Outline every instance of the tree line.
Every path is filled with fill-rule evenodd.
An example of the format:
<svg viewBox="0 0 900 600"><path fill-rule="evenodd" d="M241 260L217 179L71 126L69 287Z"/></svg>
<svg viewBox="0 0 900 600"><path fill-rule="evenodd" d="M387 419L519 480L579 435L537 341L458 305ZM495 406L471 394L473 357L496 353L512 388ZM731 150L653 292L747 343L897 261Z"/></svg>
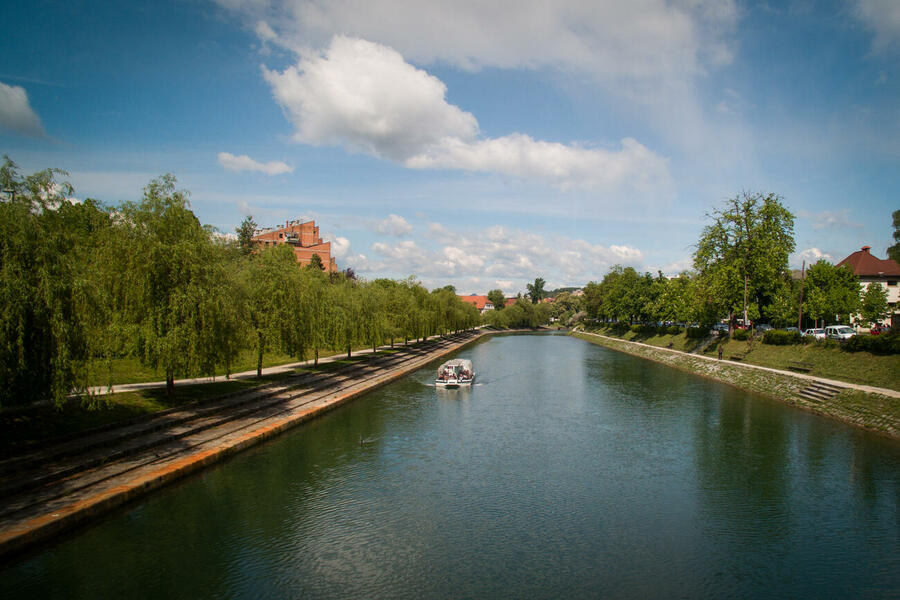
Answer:
<svg viewBox="0 0 900 600"><path fill-rule="evenodd" d="M5 156L0 171L0 188L6 197L0 206L0 405L25 404L48 398L60 405L74 390L83 390L100 372L111 378L113 360L132 356L163 374L171 395L176 377L207 376L223 371L228 375L239 353L252 348L260 374L265 354L276 351L303 359L316 358L322 349L346 351L349 355L355 347L414 340L473 327L481 321L476 308L459 300L451 286L429 291L414 279L362 281L349 273L326 274L317 264L300 268L289 245L257 249L221 236L212 227L202 225L190 208L187 192L177 189L175 178L168 174L148 183L140 200L108 207L96 200L70 201L73 191L61 170L49 169L23 177L15 163Z"/></svg>
<svg viewBox="0 0 900 600"><path fill-rule="evenodd" d="M740 321L748 324L763 321L777 327L796 326L802 329L815 324L849 323L852 315L860 314L861 324L874 323L888 315L887 294L882 286L872 284L861 297L859 281L849 267L837 267L822 258L813 264L799 278L788 268L788 257L795 247L793 232L794 217L777 195L744 193L727 201L724 207L708 215L709 224L702 231L693 255L693 269L670 278L661 274L639 273L632 267L614 266L600 282L591 282L584 289L584 308L587 316L606 321L696 323L707 327L724 320L732 328Z"/></svg>

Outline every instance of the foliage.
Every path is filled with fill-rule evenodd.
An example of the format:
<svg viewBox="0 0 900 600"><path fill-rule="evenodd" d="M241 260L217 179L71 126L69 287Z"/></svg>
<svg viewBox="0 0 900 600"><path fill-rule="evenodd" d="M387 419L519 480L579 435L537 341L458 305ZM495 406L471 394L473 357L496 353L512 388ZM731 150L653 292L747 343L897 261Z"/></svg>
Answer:
<svg viewBox="0 0 900 600"><path fill-rule="evenodd" d="M234 230L238 237L238 243L242 253L246 255L250 254L253 249L253 245L252 238L258 226L256 222L253 219L252 215L247 215L242 221L239 227Z"/></svg>
<svg viewBox="0 0 900 600"><path fill-rule="evenodd" d="M803 340L799 331L771 330L766 332L763 338L763 343L771 345L792 345L801 344Z"/></svg>
<svg viewBox="0 0 900 600"><path fill-rule="evenodd" d="M58 404L63 402L71 389L84 382L86 373L87 343L78 296L85 285L79 266L79 252L65 252L71 245L90 236L90 227L101 224L93 221L94 204L74 208L68 199L72 193L71 185L57 180L66 173L52 168L24 177L20 176L16 164L5 155L0 170L0 189L11 191L9 200L0 203L0 379L0 404L23 404L35 400L49 399Z"/></svg>
<svg viewBox="0 0 900 600"><path fill-rule="evenodd" d="M750 331L743 329L735 329L732 334L732 339L739 341L744 341L748 340L750 336Z"/></svg>
<svg viewBox="0 0 900 600"><path fill-rule="evenodd" d="M490 301L494 308L494 310L503 310L505 307L505 296L502 290L498 289L492 289L487 294L487 299Z"/></svg>
<svg viewBox="0 0 900 600"><path fill-rule="evenodd" d="M848 323L850 315L858 310L860 286L858 280L850 268L845 265L839 268L822 259L810 266L806 273L804 300L804 313L817 321L821 319L828 323Z"/></svg>
<svg viewBox="0 0 900 600"><path fill-rule="evenodd" d="M890 313L888 302L888 296L886 288L877 282L869 283L867 290L862 294L859 310L862 323L869 325L877 323L885 319Z"/></svg>
<svg viewBox="0 0 900 600"><path fill-rule="evenodd" d="M694 255L694 265L704 283L712 292L707 297L718 313L727 313L732 321L737 313L746 311L748 319L755 320L761 314L762 308L770 303L782 274L787 270L789 254L794 250L793 227L794 215L783 206L781 198L772 194L750 194L746 192L727 201L724 209L716 210L709 217L713 222L704 228Z"/></svg>
<svg viewBox="0 0 900 600"><path fill-rule="evenodd" d="M311 257L310 262L306 265L306 269L324 271L325 267L321 258L318 253L314 253Z"/></svg>
<svg viewBox="0 0 900 600"><path fill-rule="evenodd" d="M893 246L888 247L887 252L889 258L899 263L900 265L900 210L897 210L892 213L893 238L894 242Z"/></svg>
<svg viewBox="0 0 900 600"><path fill-rule="evenodd" d="M865 351L880 355L887 355L900 354L900 333L891 333L874 336L870 335L856 335L841 343L841 349L850 352L854 352Z"/></svg>
<svg viewBox="0 0 900 600"><path fill-rule="evenodd" d="M545 293L544 289L545 285L545 280L542 278L536 278L533 284L525 284L528 290L528 294L533 304L537 304L545 297Z"/></svg>

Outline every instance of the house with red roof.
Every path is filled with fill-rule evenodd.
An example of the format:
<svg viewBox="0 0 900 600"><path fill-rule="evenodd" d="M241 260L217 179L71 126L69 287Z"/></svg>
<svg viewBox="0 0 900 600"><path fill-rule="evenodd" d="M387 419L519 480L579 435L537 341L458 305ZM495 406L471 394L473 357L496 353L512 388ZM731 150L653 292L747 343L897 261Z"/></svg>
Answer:
<svg viewBox="0 0 900 600"><path fill-rule="evenodd" d="M882 324L888 324L895 329L900 328L900 312L898 312L898 303L900 303L900 287L898 283L900 279L900 266L896 261L889 259L880 259L870 253L871 246L863 246L860 250L851 254L838 263L838 267L845 265L851 268L859 280L862 294L872 285L879 285L884 287L887 292L888 303L891 314L888 320Z"/></svg>
<svg viewBox="0 0 900 600"><path fill-rule="evenodd" d="M463 296L458 296L461 301L474 305L482 314L489 310L493 310L494 306L493 304L486 295L476 295Z"/></svg>

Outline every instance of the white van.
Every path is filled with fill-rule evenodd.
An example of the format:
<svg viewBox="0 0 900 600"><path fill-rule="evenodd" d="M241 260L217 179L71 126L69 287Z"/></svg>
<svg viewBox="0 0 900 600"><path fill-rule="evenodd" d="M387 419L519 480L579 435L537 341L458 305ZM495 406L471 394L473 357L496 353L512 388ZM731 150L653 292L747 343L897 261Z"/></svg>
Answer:
<svg viewBox="0 0 900 600"><path fill-rule="evenodd" d="M833 326L829 326L825 328L825 336L827 339L842 340L848 339L854 335L855 335L855 331L847 325L835 325Z"/></svg>

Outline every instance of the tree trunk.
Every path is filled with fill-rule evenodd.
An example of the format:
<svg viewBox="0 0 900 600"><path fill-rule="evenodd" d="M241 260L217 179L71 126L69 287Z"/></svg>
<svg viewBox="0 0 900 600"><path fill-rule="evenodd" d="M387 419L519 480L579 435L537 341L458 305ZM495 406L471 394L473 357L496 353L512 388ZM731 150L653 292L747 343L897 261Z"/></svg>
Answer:
<svg viewBox="0 0 900 600"><path fill-rule="evenodd" d="M317 346L315 349L314 367L318 365L319 357L319 350Z"/></svg>
<svg viewBox="0 0 900 600"><path fill-rule="evenodd" d="M350 359L351 357L351 352L352 348L350 344L348 342L347 353L347 358Z"/></svg>
<svg viewBox="0 0 900 600"><path fill-rule="evenodd" d="M169 399L174 398L174 375L171 370L167 370L166 375L166 394Z"/></svg>
<svg viewBox="0 0 900 600"><path fill-rule="evenodd" d="M258 378L262 376L261 369L262 371L263 353L263 342L262 335L260 332L258 335L258 344L257 367L257 376Z"/></svg>

